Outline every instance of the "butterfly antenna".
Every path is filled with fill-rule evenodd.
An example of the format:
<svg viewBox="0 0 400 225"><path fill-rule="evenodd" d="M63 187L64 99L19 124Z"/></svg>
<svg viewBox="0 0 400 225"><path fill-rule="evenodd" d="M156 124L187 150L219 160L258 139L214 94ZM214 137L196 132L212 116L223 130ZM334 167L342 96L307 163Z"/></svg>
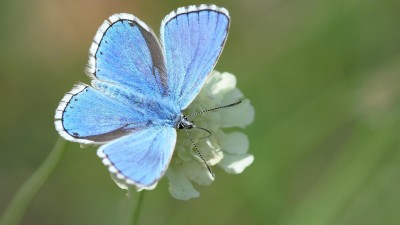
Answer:
<svg viewBox="0 0 400 225"><path fill-rule="evenodd" d="M193 128L201 129L202 130L208 133L208 135L204 137L203 137L199 139L204 139L210 137L211 136L211 132L210 131L206 129L201 127L193 126Z"/></svg>
<svg viewBox="0 0 400 225"><path fill-rule="evenodd" d="M184 128L185 131L191 142L194 146L197 152L201 159L205 164L209 172L212 176L213 177L215 177L215 175L212 171L210 167L201 154L197 146L190 135L186 128Z"/></svg>
<svg viewBox="0 0 400 225"><path fill-rule="evenodd" d="M204 110L197 112L191 114L186 117L189 117L196 116L196 115L211 111L218 110L216 109L221 109L231 107L237 105L243 101L241 99L240 101L230 104L222 106L217 107L210 109Z"/></svg>

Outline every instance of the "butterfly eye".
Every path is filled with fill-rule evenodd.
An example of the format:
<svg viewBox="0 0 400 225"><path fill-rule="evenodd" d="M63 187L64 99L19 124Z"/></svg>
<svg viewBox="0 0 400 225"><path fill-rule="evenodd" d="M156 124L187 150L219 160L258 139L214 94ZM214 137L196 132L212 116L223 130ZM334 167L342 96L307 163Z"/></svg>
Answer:
<svg viewBox="0 0 400 225"><path fill-rule="evenodd" d="M194 123L192 121L188 120L186 116L182 115L181 116L180 121L178 123L176 127L179 129L191 129L195 127Z"/></svg>

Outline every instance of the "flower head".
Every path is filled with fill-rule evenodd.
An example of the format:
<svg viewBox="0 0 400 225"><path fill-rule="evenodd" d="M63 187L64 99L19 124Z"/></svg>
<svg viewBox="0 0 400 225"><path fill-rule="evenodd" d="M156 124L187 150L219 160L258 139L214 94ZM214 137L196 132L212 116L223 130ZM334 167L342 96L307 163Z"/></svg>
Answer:
<svg viewBox="0 0 400 225"><path fill-rule="evenodd" d="M184 112L185 115L220 106L227 105L243 99L242 103L226 109L217 110L198 115L197 117L193 119L197 127L207 128L212 134L209 138L203 139L208 134L201 130L193 129L189 131L196 143L201 154L209 166L218 166L228 173L235 174L242 173L244 169L252 163L254 159L253 155L247 153L249 146L249 142L246 135L237 131L227 133L223 131L224 128L239 127L244 127L250 124L254 118L254 110L247 98L243 100L244 96L236 86L236 77L230 73L213 71L206 82L199 94L189 107ZM209 185L214 181L214 177L209 172L200 158L193 144L184 132L178 132L178 140L175 148L175 152L170 165L166 173L169 181L169 190L173 197L183 200L198 197L199 193L192 184L192 182L201 185Z"/></svg>

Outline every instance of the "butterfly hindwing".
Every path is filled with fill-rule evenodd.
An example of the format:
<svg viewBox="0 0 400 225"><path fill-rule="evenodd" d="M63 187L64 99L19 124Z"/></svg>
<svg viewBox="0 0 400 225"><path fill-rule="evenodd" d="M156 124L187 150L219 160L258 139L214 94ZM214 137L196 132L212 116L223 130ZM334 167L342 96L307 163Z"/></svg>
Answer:
<svg viewBox="0 0 400 225"><path fill-rule="evenodd" d="M156 37L151 29L144 23L134 16L129 14L115 14L105 21L102 26L98 30L90 49L89 63L87 70L91 77L106 82L116 84L145 95L161 96L167 90L166 75L166 71L163 53Z"/></svg>
<svg viewBox="0 0 400 225"><path fill-rule="evenodd" d="M86 144L91 143L103 143L122 136L134 131L146 125L146 115L139 111L134 109L127 105L89 86L82 84L77 84L71 91L67 93L61 101L56 111L55 120L56 129L62 137L68 140Z"/></svg>
<svg viewBox="0 0 400 225"><path fill-rule="evenodd" d="M110 172L116 174L117 178L124 180L127 184L135 185L140 188L151 189L163 175L167 168L172 156L176 141L176 130L171 127L165 127L153 126L138 131L133 134L123 137L102 146L98 149L98 156L102 158L105 165L109 167Z"/></svg>
<svg viewBox="0 0 400 225"><path fill-rule="evenodd" d="M192 6L180 8L166 16L162 22L160 32L162 46L163 44L166 60L166 65L168 73L168 79L169 95L182 110L186 108L198 94L208 75L214 67L226 41L229 25L229 15L226 9L217 7L214 5L202 5L198 6Z"/></svg>

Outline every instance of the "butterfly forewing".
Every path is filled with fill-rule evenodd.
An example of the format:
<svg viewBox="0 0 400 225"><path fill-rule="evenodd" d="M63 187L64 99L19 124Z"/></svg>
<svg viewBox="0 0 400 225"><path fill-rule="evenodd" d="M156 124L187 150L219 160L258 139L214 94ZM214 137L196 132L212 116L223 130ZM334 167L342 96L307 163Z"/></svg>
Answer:
<svg viewBox="0 0 400 225"><path fill-rule="evenodd" d="M167 90L166 75L166 71L163 54L157 39L149 27L132 15L126 14L117 14L112 16L101 26L96 35L90 50L90 57L88 67L88 71L95 79L120 85L145 95L156 95L161 96Z"/></svg>
<svg viewBox="0 0 400 225"><path fill-rule="evenodd" d="M207 77L213 69L221 53L227 37L230 20L228 12L223 8L219 8L213 5L200 5L180 8L166 16L161 25L161 42L164 47L168 77L169 94L171 99L183 110L190 104L197 95L202 87Z"/></svg>

